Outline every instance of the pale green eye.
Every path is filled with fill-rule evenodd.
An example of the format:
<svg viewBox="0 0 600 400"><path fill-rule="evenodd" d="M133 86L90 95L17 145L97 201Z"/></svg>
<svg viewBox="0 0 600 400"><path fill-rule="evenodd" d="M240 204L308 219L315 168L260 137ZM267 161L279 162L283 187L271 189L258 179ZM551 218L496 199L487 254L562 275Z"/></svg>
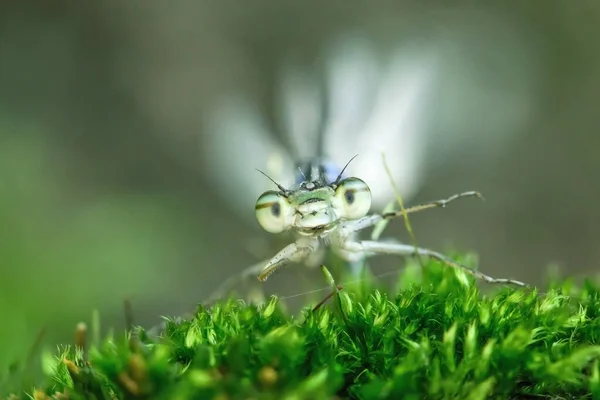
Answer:
<svg viewBox="0 0 600 400"><path fill-rule="evenodd" d="M281 196L277 191L269 191L262 194L258 199L255 206L255 213L258 221L262 228L271 233L279 233L284 231L291 227L293 223L294 210L290 205L285 197Z"/></svg>
<svg viewBox="0 0 600 400"><path fill-rule="evenodd" d="M347 219L357 219L363 217L369 212L371 205L371 193L367 184L358 178L350 177L341 181L336 189L336 200L335 204L339 217Z"/></svg>

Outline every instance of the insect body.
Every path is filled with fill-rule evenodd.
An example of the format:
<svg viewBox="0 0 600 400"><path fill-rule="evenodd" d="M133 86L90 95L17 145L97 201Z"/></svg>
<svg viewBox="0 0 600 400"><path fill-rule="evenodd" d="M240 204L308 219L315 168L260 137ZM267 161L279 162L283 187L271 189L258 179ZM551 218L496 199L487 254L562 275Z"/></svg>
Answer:
<svg viewBox="0 0 600 400"><path fill-rule="evenodd" d="M293 262L303 262L323 246L330 246L344 258L351 261L358 256L366 257L378 254L392 254L404 256L410 256L418 254L436 259L449 266L459 268L489 283L509 283L521 286L527 286L519 281L508 279L496 279L474 270L432 250L390 241L357 240L356 232L371 227L383 220L389 219L435 207L444 207L453 200L464 197L481 197L480 193L474 191L461 193L446 199L411 207L402 211L367 215L371 206L371 192L367 184L359 178L353 177L341 178L348 163L334 181L329 181L324 173L325 169L320 165L314 166L308 178L303 171L304 180L292 189L286 189L275 182L280 191L267 191L258 198L255 208L256 217L260 225L268 232L275 233L292 230L298 234L298 239L284 248L265 264L258 276L259 281L264 281L277 270Z"/></svg>

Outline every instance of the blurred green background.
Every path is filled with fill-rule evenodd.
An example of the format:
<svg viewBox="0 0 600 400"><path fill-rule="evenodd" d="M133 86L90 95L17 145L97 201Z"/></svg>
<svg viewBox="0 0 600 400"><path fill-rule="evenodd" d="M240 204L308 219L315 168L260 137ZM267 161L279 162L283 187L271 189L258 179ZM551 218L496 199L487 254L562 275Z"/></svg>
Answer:
<svg viewBox="0 0 600 400"><path fill-rule="evenodd" d="M46 344L70 341L77 321L89 321L93 309L99 310L104 326L123 326L123 300L132 299L136 324L152 325L163 315L188 311L224 279L274 251L256 251L270 238L253 220L253 202L236 208L223 198L228 179L209 161L219 157L241 171L262 167L249 153L247 159L214 152L205 120L217 109L221 94L245 93L277 136L276 100L272 90L281 60L292 50L310 61L328 39L345 31L360 32L383 53L398 43L437 50L442 74L423 110L428 124L421 130L428 143L425 160L413 166L423 172L407 199L412 203L441 198L462 190L477 189L486 195L487 203L465 203L413 217L412 224L421 245L442 250L448 244L479 253L481 267L488 274L541 284L549 264L559 264L568 274L597 274L600 231L600 147L598 102L600 97L600 2L584 1L457 3L454 7L409 3L353 4L306 2L52 2L6 2L0 5L0 301L0 369L25 356L41 327L47 327ZM297 269L270 279L264 291L295 293ZM401 223L389 231L407 239Z"/></svg>

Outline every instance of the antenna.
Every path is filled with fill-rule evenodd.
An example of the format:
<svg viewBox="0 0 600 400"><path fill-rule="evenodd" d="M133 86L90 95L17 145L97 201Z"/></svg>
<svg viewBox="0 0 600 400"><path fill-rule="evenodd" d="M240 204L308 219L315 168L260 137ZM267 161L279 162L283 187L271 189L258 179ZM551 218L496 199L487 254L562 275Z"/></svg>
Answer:
<svg viewBox="0 0 600 400"><path fill-rule="evenodd" d="M348 166L358 155L357 153L356 155L351 158L347 163L339 174L337 178L336 179L333 184L336 185L338 184L345 170Z"/></svg>
<svg viewBox="0 0 600 400"><path fill-rule="evenodd" d="M287 191L283 186L278 183L264 172L258 169L255 169L262 174L274 183L279 189L282 193L287 193Z"/></svg>
<svg viewBox="0 0 600 400"><path fill-rule="evenodd" d="M300 166L298 166L298 169L304 180L305 181L307 181L308 180L306 176L302 170L302 167Z"/></svg>

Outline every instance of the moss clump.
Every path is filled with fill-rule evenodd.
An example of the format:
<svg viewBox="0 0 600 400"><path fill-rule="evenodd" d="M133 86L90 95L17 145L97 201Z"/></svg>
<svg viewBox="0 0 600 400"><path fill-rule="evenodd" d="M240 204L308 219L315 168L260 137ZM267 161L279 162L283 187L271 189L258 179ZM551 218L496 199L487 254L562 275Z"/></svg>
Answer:
<svg viewBox="0 0 600 400"><path fill-rule="evenodd" d="M461 272L430 262L421 276L412 265L400 278L401 287L393 291L377 291L372 280L366 280L356 287L342 290L316 312L307 307L298 318L285 314L276 297L259 307L231 300L208 308L199 307L192 319L175 322L170 319L161 338L150 338L142 328L91 347L85 356L79 348L65 348L58 356L51 382L33 395L38 398L91 399L122 399L145 398L176 399L431 399L600 398L600 346L596 345L600 336L600 292L594 284L586 282L578 288L571 284L555 285L545 294L535 290L502 288L484 296L473 280Z"/></svg>

